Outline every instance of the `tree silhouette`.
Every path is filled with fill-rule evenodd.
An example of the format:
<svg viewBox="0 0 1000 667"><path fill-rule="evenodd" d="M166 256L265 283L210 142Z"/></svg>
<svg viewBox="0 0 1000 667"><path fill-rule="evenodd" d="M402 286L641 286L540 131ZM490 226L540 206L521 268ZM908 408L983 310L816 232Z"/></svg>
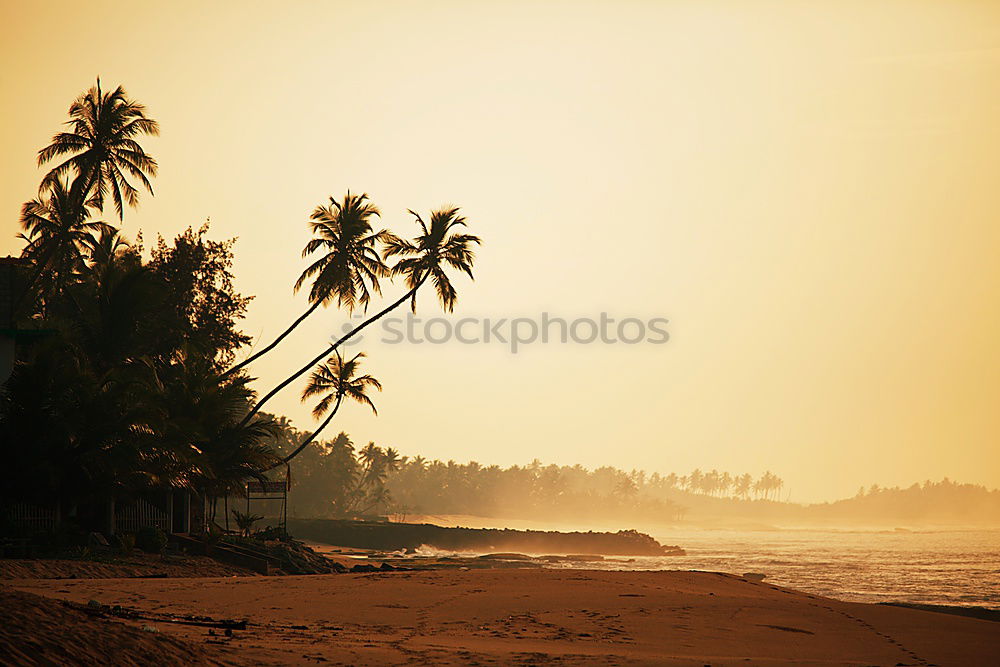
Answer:
<svg viewBox="0 0 1000 667"><path fill-rule="evenodd" d="M143 135L159 135L158 122L146 116L146 108L141 104L128 98L125 90L120 86L110 93L103 93L99 77L97 84L75 100L69 108L69 131L56 133L51 144L38 152L38 164L42 165L60 156L73 155L47 172L41 184L42 189L53 187L68 171L75 174L71 189L74 201L86 202L102 211L107 194L112 196L119 219L123 218L124 203L134 207L138 204L138 189L128 181L128 176L134 177L152 195L152 186L148 178L157 174L157 163L135 139Z"/></svg>
<svg viewBox="0 0 1000 667"><path fill-rule="evenodd" d="M751 475L745 473L736 477L735 487L734 491L736 496L744 499L748 499L751 491L752 483L752 479Z"/></svg>
<svg viewBox="0 0 1000 667"><path fill-rule="evenodd" d="M481 239L475 235L452 233L454 228L466 225L465 218L458 215L459 208L450 208L432 212L429 227L417 213L409 211L415 218L422 231L412 242L393 235L387 240L384 258L399 257L399 261L392 267L392 276L404 276L411 291L411 310L416 311L416 291L427 277L431 278L440 303L445 310L452 312L457 298L457 294L446 272L446 266L465 272L472 279L472 267L474 260L473 244L481 244Z"/></svg>
<svg viewBox="0 0 1000 667"><path fill-rule="evenodd" d="M89 271L98 275L102 275L122 259L131 249L131 244L116 228L108 226L101 229L97 237L92 236L84 242L87 244L87 255L86 264Z"/></svg>
<svg viewBox="0 0 1000 667"><path fill-rule="evenodd" d="M210 226L206 223L196 230L190 227L176 236L169 245L161 236L152 250L148 266L168 287L169 298L158 320L163 329L161 340L174 341L169 345L176 346L176 340L184 340L189 347L197 348L200 354L212 357L216 370L220 372L230 364L238 348L250 342L250 338L237 329L237 322L244 316L251 297L244 297L235 292L232 272L234 239L215 241L207 238Z"/></svg>
<svg viewBox="0 0 1000 667"><path fill-rule="evenodd" d="M88 207L75 197L63 179L53 181L49 191L23 205L20 220L23 231L19 236L27 242L21 256L31 259L35 266L32 276L15 304L16 311L25 297L30 294L43 276L48 277L41 286L40 294L44 296L63 287L68 276L80 268L87 249L93 245L96 234L107 234L112 228L104 222L90 221Z"/></svg>
<svg viewBox="0 0 1000 667"><path fill-rule="evenodd" d="M196 350L183 348L168 362L162 362L156 366L157 377L163 389L160 403L165 413L157 432L162 434L162 443L171 445L176 457L189 463L177 480L205 492L212 501L212 518L214 518L215 499L225 498L234 493L243 493L247 478L262 478L262 472L277 464L277 458L267 443L274 435L278 425L268 416L258 416L246 423L241 423L251 391L248 387L249 378L243 374L226 378L220 376L210 358Z"/></svg>
<svg viewBox="0 0 1000 667"><path fill-rule="evenodd" d="M380 448L371 442L359 452L358 458L361 463L360 472L351 493L351 503L349 511L363 514L367 514L380 505L388 505L391 495L386 486L386 481L389 475L399 470L400 462L397 452L391 448Z"/></svg>
<svg viewBox="0 0 1000 667"><path fill-rule="evenodd" d="M369 318L329 346L321 353L266 394L249 413L247 418L252 417L264 404L285 387L333 352L343 343L409 299L415 313L417 291L430 276L440 303L450 313L453 309L458 295L446 272L447 267L462 271L473 279L472 269L474 258L473 244L481 244L480 238L473 235L456 233L454 228L466 226L465 218L458 215L459 209L453 207L432 212L429 226L414 211L409 211L415 218L422 232L411 242L390 234L385 237L384 258L398 257L399 261L391 268L391 275L404 277L410 289L398 299L380 312Z"/></svg>
<svg viewBox="0 0 1000 667"><path fill-rule="evenodd" d="M466 224L455 207L433 212L428 222L413 213L421 232L410 242L371 227L378 210L362 195L351 195L316 208L310 219L314 235L302 254L313 258L294 286L297 291L310 282L310 309L265 349L230 370L236 350L251 340L236 327L250 301L233 289L232 242L207 240L207 226L179 234L170 245L161 237L146 260L140 239L132 246L114 226L93 219L111 198L120 221L126 206L137 206L142 188L151 194L157 163L138 142L145 136L159 134L158 124L120 86L108 94L97 84L72 103L68 127L38 153L38 165L49 165L36 198L22 207L23 262L16 263L18 289L27 284L14 308L29 294L35 297L30 345L19 346L15 367L0 393L0 450L9 462L8 481L0 491L3 501L55 502L89 531L106 518L107 503L176 488L190 489L209 502L213 518L217 501L244 491L247 478L259 478L282 462L270 444L291 425L258 411L269 396L316 365L312 362L251 408L255 396L243 367L273 347L320 305L332 303L347 310L366 309L384 277L403 277L408 289L399 299L323 351L302 398L320 397L313 414L323 421L313 433L286 438L284 462L297 456L322 462L344 491L326 504L344 512L387 506L391 497L387 483L404 464L396 450L369 445L356 456L347 437L310 449L347 398L375 408L369 396L381 383L358 370L363 354L344 362L337 346L407 301L415 309L417 290L429 279L444 310L453 311L457 295L448 273L455 268L472 277L473 249L481 240L457 229ZM456 485L472 479L452 464L445 475ZM498 468L490 467L483 479L499 480ZM30 264L33 275L19 273L22 263ZM431 471L422 459L414 470ZM18 310L13 323L28 319Z"/></svg>
<svg viewBox="0 0 1000 667"><path fill-rule="evenodd" d="M324 254L302 272L294 287L297 292L309 279L313 279L309 295L310 307L270 344L230 369L227 374L235 372L256 360L274 348L320 306L334 302L351 313L357 305L366 311L370 300L370 290L381 295L379 279L388 275L388 268L379 255L377 245L389 236L385 230L374 231L370 219L379 216L379 210L368 201L367 194L353 195L348 190L342 204L331 197L328 206L318 206L311 215L311 227L315 237L307 243L302 253L305 258L320 250Z"/></svg>
<svg viewBox="0 0 1000 667"><path fill-rule="evenodd" d="M693 490L700 491L704 491L704 475L701 470L696 468L688 476L688 488Z"/></svg>
<svg viewBox="0 0 1000 667"><path fill-rule="evenodd" d="M364 353L359 353L345 363L338 352L315 370L311 376L309 382L302 395L303 400L315 395L324 395L312 411L314 418L319 419L325 414L329 413L319 427L292 452L282 459L282 463L287 463L296 457L321 433L334 417L345 397L369 406L376 415L377 411L367 392L370 388L381 391L382 386L378 380L368 374L357 376L361 359L365 357Z"/></svg>

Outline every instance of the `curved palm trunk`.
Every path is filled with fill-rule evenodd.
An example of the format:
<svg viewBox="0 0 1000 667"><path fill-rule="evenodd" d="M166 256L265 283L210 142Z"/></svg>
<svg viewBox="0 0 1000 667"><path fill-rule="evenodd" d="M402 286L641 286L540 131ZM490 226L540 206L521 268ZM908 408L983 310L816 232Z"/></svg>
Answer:
<svg viewBox="0 0 1000 667"><path fill-rule="evenodd" d="M319 306L321 302L316 302L303 314L299 317L280 335L270 344L266 347L230 369L224 372L220 377L224 378L232 374L251 363L273 349L299 325L303 321L315 311Z"/></svg>
<svg viewBox="0 0 1000 667"><path fill-rule="evenodd" d="M312 359L305 365L274 388L255 405L242 421L241 425L246 424L261 409L264 404L289 384L319 363L335 350L344 342L412 297L427 278L426 274L415 286L396 301L349 332L332 344L321 353Z"/></svg>
<svg viewBox="0 0 1000 667"><path fill-rule="evenodd" d="M314 441L330 422L337 412L341 404L343 396L339 395L334 407L328 416L314 432L307 438L290 454L281 460L281 462L268 469L268 471L288 463L306 448L310 443Z"/></svg>

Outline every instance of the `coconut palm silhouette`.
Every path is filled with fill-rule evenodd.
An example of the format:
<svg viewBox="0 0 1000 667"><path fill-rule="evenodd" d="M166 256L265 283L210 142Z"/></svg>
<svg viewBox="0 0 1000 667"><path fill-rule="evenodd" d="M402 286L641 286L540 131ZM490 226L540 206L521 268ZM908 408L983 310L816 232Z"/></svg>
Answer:
<svg viewBox="0 0 1000 667"><path fill-rule="evenodd" d="M22 206L20 222L23 230L18 236L28 242L21 255L32 259L36 268L15 305L15 310L44 275L47 279L42 287L42 293L62 287L69 275L80 268L89 248L96 242L96 236L110 233L114 228L103 222L89 220L90 211L72 192L63 178L53 182L49 191Z"/></svg>
<svg viewBox="0 0 1000 667"><path fill-rule="evenodd" d="M38 164L42 165L60 156L74 154L50 170L41 182L41 189L52 187L69 171L76 173L71 188L78 201L85 201L103 211L105 197L110 193L120 220L123 219L124 204L134 207L138 204L138 189L129 182L127 176L133 177L152 195L152 187L148 177L157 174L157 163L135 139L142 135L159 135L159 127L156 121L147 117L144 105L128 98L125 90L120 86L110 93L103 93L99 77L97 84L75 100L69 109L71 131L56 133L51 144L38 152Z"/></svg>
<svg viewBox="0 0 1000 667"><path fill-rule="evenodd" d="M382 390L382 384L369 374L357 375L364 353L359 353L345 363L338 351L335 356L330 358L314 370L302 395L302 401L312 396L323 395L311 413L316 420L327 414L326 419L292 452L282 460L282 464L287 463L293 459L318 437L337 413L344 399L347 398L370 407L374 414L378 414L375 405L367 394L370 389Z"/></svg>
<svg viewBox="0 0 1000 667"><path fill-rule="evenodd" d="M260 410L263 405L285 387L333 352L343 343L408 300L415 312L417 291L429 277L432 281L440 303L445 310L452 311L457 299L457 293L448 276L446 269L450 267L461 271L473 278L472 268L475 257L472 245L482 244L478 236L454 232L455 228L467 226L465 218L459 215L457 206L432 212L429 225L416 212L408 211L415 217L421 232L413 241L404 240L395 235L386 233L383 258L399 257L399 261L391 268L391 275L405 277L409 290L387 307L363 322L329 346L305 365L280 383L261 399L246 416L248 420Z"/></svg>
<svg viewBox="0 0 1000 667"><path fill-rule="evenodd" d="M321 250L325 254L304 270L294 286L296 292L312 277L312 284L309 295L310 307L270 344L227 371L225 376L238 371L273 349L300 324L321 306L336 302L337 306L352 312L357 307L367 310L371 291L381 295L379 279L388 275L389 271L378 252L377 244L389 237L387 230L374 231L371 219L381 214L368 199L367 194L353 195L348 191L341 204L331 196L329 205L317 207L312 214L310 225L315 236L303 249L302 256L307 257Z"/></svg>

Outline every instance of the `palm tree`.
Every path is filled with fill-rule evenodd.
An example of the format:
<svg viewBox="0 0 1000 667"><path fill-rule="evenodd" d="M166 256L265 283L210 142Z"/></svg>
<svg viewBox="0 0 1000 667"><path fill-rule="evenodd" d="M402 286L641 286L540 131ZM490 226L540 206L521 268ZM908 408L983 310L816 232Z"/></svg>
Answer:
<svg viewBox="0 0 1000 667"><path fill-rule="evenodd" d="M388 475L399 470L400 464L397 451L392 448L382 449L371 442L358 453L358 458L362 464L361 471L350 494L351 502L348 509L362 514L366 514L379 505L390 503L390 493L386 486Z"/></svg>
<svg viewBox="0 0 1000 667"><path fill-rule="evenodd" d="M751 491L753 479L748 473L744 473L736 478L735 485L735 494L739 497L745 499L749 497Z"/></svg>
<svg viewBox="0 0 1000 667"><path fill-rule="evenodd" d="M72 306L63 312L67 325L71 327L74 342L83 348L89 362L99 369L106 370L148 357L157 356L156 335L162 326L162 312L169 295L167 288L154 272L136 262L118 261L108 265L67 288L66 293Z"/></svg>
<svg viewBox="0 0 1000 667"><path fill-rule="evenodd" d="M696 469L692 471L688 477L689 490L694 490L695 492L699 492L703 490L705 476L700 469Z"/></svg>
<svg viewBox="0 0 1000 667"><path fill-rule="evenodd" d="M471 245L481 243L481 239L474 235L454 233L454 228L466 225L465 218L458 215L459 208L453 207L432 212L429 227L413 210L409 211L416 219L422 233L411 242L388 233L385 238L386 249L383 253L384 258L396 257L400 258L390 271L393 276L404 276L409 290L392 304L366 320L332 344L297 371L283 381L262 398L248 414L247 419L253 416L262 406L282 389L333 352L344 342L410 299L412 310L416 309L416 293L429 276L435 286L440 304L451 313L458 295L445 271L446 266L462 271L473 279L472 268L475 256Z"/></svg>
<svg viewBox="0 0 1000 667"><path fill-rule="evenodd" d="M729 491L733 485L733 478L731 474L727 472L721 474L719 481L719 486L721 493L724 497L729 495Z"/></svg>
<svg viewBox="0 0 1000 667"><path fill-rule="evenodd" d="M223 497L226 508L226 520L228 525L228 496L244 493L247 478L263 479L263 472L279 464L279 458L267 444L274 439L279 425L269 416L261 415L247 423L240 423L250 397L249 379L244 373L223 380L209 359L183 346L169 359L161 360L154 366L160 393L161 424L157 431L157 449L164 455L169 454L178 464L180 473L173 476L175 485L192 487L205 494L212 502L211 514L214 519L216 500Z"/></svg>
<svg viewBox="0 0 1000 667"><path fill-rule="evenodd" d="M199 468L203 474L200 486L214 498L223 497L228 513L228 497L234 493L242 495L245 491L247 478L264 479L263 472L280 465L272 449L266 444L276 431L272 419L259 417L246 424L242 424L227 420L221 427L209 431L209 439L200 445L203 454Z"/></svg>
<svg viewBox="0 0 1000 667"><path fill-rule="evenodd" d="M387 447L385 450L385 463L387 470L391 472L399 470L402 464L402 459L399 455L398 451L391 447ZM478 463L474 465L478 467Z"/></svg>
<svg viewBox="0 0 1000 667"><path fill-rule="evenodd" d="M89 207L75 196L63 179L53 181L50 191L44 196L25 203L22 208L20 220L23 232L18 236L28 242L21 255L34 260L35 272L15 304L15 310L32 290L42 275L46 273L50 280L43 292L50 288L59 289L64 286L66 277L81 266L86 249L92 246L96 234L109 233L113 228L102 221L89 221Z"/></svg>
<svg viewBox="0 0 1000 667"><path fill-rule="evenodd" d="M712 469L710 472L706 473L703 479L703 486L707 495L715 495L720 487L720 474L716 469Z"/></svg>
<svg viewBox="0 0 1000 667"><path fill-rule="evenodd" d="M69 131L55 134L51 144L38 152L38 164L42 165L57 157L72 154L69 158L51 169L42 181L42 190L52 186L69 170L75 173L72 189L77 197L103 210L105 196L110 192L120 219L122 219L124 203L134 207L138 204L138 189L128 181L127 175L137 179L151 195L152 189L148 176L156 176L157 162L146 153L136 139L142 135L159 135L159 127L156 121L147 117L144 105L128 98L125 90L120 86L110 93L103 93L99 77L97 84L75 100L69 108Z"/></svg>
<svg viewBox="0 0 1000 667"><path fill-rule="evenodd" d="M309 383L301 396L303 400L313 396L323 394L323 398L317 403L312 412L314 418L318 419L329 412L325 420L291 453L283 459L281 463L287 463L293 459L321 433L333 418L345 397L369 406L376 415L377 411L367 392L371 388L381 391L382 387L381 383L369 374L356 376L365 353L359 353L345 363L339 353L329 359L312 373Z"/></svg>
<svg viewBox="0 0 1000 667"><path fill-rule="evenodd" d="M430 228L413 210L407 211L414 216L422 231L412 242L393 236L387 240L384 258L399 257L399 261L392 267L392 275L403 275L410 289L411 307L414 313L416 309L416 291L427 278L431 278L440 302L445 310L452 312L457 298L457 294L445 270L446 266L465 272L472 280L472 266L474 259L472 244L481 244L481 239L475 235L452 233L454 227L465 226L465 218L458 215L459 208L454 207L431 212Z"/></svg>
<svg viewBox="0 0 1000 667"><path fill-rule="evenodd" d="M336 301L337 305L352 312L357 305L366 311L370 300L369 282L374 293L381 294L378 278L387 276L389 272L375 245L389 238L387 230L373 231L371 219L380 215L379 209L369 202L367 194L353 195L348 191L341 204L332 197L328 206L318 206L312 214L310 225L315 236L304 248L301 256L306 257L322 249L325 254L306 268L293 287L297 292L309 278L314 278L309 295L310 307L269 345L227 371L226 375L241 369L274 348L321 305Z"/></svg>
<svg viewBox="0 0 1000 667"><path fill-rule="evenodd" d="M98 275L102 274L124 258L131 248L131 243L114 227L108 226L102 229L97 237L92 237L86 241L87 249L87 265L91 273Z"/></svg>

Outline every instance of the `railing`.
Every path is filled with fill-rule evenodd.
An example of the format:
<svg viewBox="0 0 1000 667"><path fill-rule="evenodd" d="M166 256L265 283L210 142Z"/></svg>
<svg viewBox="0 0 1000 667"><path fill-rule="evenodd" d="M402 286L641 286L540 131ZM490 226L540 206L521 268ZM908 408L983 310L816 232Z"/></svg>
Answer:
<svg viewBox="0 0 1000 667"><path fill-rule="evenodd" d="M144 527L150 526L159 528L168 533L171 529L169 512L163 510L143 499L139 499L131 503L119 505L115 509L115 532L133 533Z"/></svg>
<svg viewBox="0 0 1000 667"><path fill-rule="evenodd" d="M265 494L286 494L289 486L286 480L279 480L275 481L247 481L247 489L248 493Z"/></svg>
<svg viewBox="0 0 1000 667"><path fill-rule="evenodd" d="M50 532L55 530L57 523L57 511L53 508L48 508L22 502L8 504L5 508L7 516L14 525L20 528L25 528L35 532Z"/></svg>

